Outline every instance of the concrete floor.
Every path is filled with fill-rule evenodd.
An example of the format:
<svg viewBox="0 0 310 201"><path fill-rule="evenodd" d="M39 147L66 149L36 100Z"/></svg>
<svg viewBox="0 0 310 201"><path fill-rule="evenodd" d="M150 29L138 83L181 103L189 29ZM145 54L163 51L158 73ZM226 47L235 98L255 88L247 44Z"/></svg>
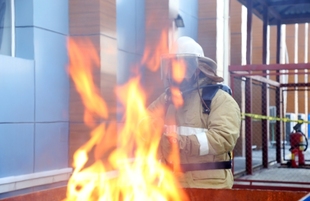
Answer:
<svg viewBox="0 0 310 201"><path fill-rule="evenodd" d="M274 163L267 169L261 167L262 163L262 152L258 150L253 150L252 157L252 166L257 168L253 170L253 175L245 175L245 157L234 157L234 164L235 184L241 184L237 181L252 181L251 185L256 185L277 186L275 187L284 186L290 186L298 188L305 188L310 189L310 148L303 154L305 155L306 165L304 168L288 168L285 161L281 164ZM275 161L275 148L271 147L268 151L268 155L269 161ZM285 155L285 159L290 160L290 154L289 147L286 147L284 151L282 150L281 156ZM241 185L248 185L250 184L245 182ZM303 182L303 184L298 184L298 182ZM267 183L263 183L264 180Z"/></svg>
<svg viewBox="0 0 310 201"><path fill-rule="evenodd" d="M246 168L246 159L245 157L235 156L234 159L234 172L235 174L239 174L240 172L244 172ZM254 168L262 165L262 151L260 150L252 150L252 165ZM283 163L286 163L291 158L291 154L289 150L289 146L286 146L285 149L281 149L281 156L283 159ZM276 160L276 152L275 147L269 147L268 150L268 161L271 162ZM306 164L309 164L310 166L310 146L304 153Z"/></svg>

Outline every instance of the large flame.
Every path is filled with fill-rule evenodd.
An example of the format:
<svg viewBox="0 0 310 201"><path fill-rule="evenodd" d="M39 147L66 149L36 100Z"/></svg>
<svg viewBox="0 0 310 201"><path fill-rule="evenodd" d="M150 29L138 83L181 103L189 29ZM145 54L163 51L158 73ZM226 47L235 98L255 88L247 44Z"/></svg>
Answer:
<svg viewBox="0 0 310 201"><path fill-rule="evenodd" d="M173 68L172 69L173 72L172 73L173 77L172 78L175 82L180 84L184 79L186 70L185 62L182 60L174 60L172 63ZM173 104L177 107L179 107L183 105L183 98L181 93L178 87L171 87L172 100Z"/></svg>
<svg viewBox="0 0 310 201"><path fill-rule="evenodd" d="M173 43L170 50L168 48L168 34L167 30L163 29L161 33L158 41L156 41L156 45L152 44L146 46L143 57L141 63L145 65L150 71L156 72L160 68L161 56L170 53L168 52L177 52L177 43ZM181 83L181 82L184 78L186 69L185 64L182 60L177 60L177 59L173 61L172 66L174 67L172 70L173 80L177 83ZM177 87L171 87L170 90L171 88L172 101L176 108L180 107L183 103L183 97L182 97L180 89ZM154 45L154 47L150 46Z"/></svg>
<svg viewBox="0 0 310 201"><path fill-rule="evenodd" d="M102 99L92 77L92 66L99 66L99 60L94 47L88 40L78 40L68 39L68 48L70 60L69 72L75 84L77 90L80 94L85 107L85 115L84 119L86 124L94 128L91 133L89 142L87 142L75 152L73 162L74 171L68 183L67 194L66 201L120 200L137 200L141 201L148 200L187 200L187 196L180 187L174 176L173 172L164 165L158 159L158 147L162 131L163 123L150 117L145 106L145 97L139 85L140 81L138 76L130 80L126 85L116 88L116 92L119 100L125 107L124 124L118 130L115 122L103 123L96 125L95 120L99 118L103 121L108 118L109 113L106 102ZM94 154L95 163L86 166L90 152ZM82 47L88 46L87 51L83 51Z"/></svg>
<svg viewBox="0 0 310 201"><path fill-rule="evenodd" d="M160 66L160 61L161 57L163 54L167 54L169 52L167 43L168 39L168 32L165 30L164 29L161 33L159 40L158 40L156 45L152 48L150 47L154 44L149 44L145 49L144 54L142 59L142 63L146 65L148 69L149 69L154 72L158 70Z"/></svg>

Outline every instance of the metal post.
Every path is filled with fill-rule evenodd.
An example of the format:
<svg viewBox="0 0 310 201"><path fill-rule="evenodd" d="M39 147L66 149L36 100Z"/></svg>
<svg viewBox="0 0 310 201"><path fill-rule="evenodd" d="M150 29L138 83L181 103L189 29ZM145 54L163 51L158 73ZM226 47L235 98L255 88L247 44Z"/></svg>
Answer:
<svg viewBox="0 0 310 201"><path fill-rule="evenodd" d="M252 166L252 121L250 117L246 116L245 118L246 130L245 128L246 144L246 174L252 174L253 169ZM247 64L251 64L251 45L252 33L251 35L252 29L252 0L247 0L247 27L246 58L246 62ZM245 112L248 113L252 113L251 100L252 102L252 89L251 91L252 86L252 82L251 78L247 78L246 80L245 87Z"/></svg>
<svg viewBox="0 0 310 201"><path fill-rule="evenodd" d="M253 169L252 166L252 121L251 117L246 116L245 119L245 123L246 127L245 131L246 147L246 174L252 174ZM245 106L246 104L245 111L247 113L252 113L251 107L252 93L252 80L249 78L246 79L245 88Z"/></svg>
<svg viewBox="0 0 310 201"><path fill-rule="evenodd" d="M234 90L235 92L234 87L234 77L231 72L229 72L230 78L230 87L232 91L232 95L234 98ZM232 172L234 176L234 165L235 165L234 161L234 157L233 156L232 159ZM234 156L234 152L233 155Z"/></svg>
<svg viewBox="0 0 310 201"><path fill-rule="evenodd" d="M276 129L275 133L276 141L276 161L279 163L281 163L281 123L280 121L276 121ZM281 35L281 24L280 20L278 20L277 27L277 35L276 60L277 64L280 64L280 53ZM281 117L281 112L280 89L278 86L276 89L276 112L277 117ZM280 82L280 77L278 74L276 77L276 81L279 82ZM278 73L281 71L279 70L275 71Z"/></svg>
<svg viewBox="0 0 310 201"><path fill-rule="evenodd" d="M266 119L262 119L261 124L262 122L262 163L264 168L268 168L268 136L267 121ZM265 6L263 14L263 39L262 50L263 48L262 62L263 64L267 64L267 38L268 18L268 8L269 7ZM269 105L267 97L267 84L263 82L262 85L262 100L261 111L262 115L267 116L267 110L269 107ZM263 72L265 75L267 72L265 69Z"/></svg>

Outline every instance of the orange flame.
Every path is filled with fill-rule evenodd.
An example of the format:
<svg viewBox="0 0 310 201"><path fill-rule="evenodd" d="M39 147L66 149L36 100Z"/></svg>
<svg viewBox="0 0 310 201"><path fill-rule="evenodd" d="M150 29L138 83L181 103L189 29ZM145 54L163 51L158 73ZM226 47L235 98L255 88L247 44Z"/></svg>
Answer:
<svg viewBox="0 0 310 201"><path fill-rule="evenodd" d="M108 118L108 113L106 107L107 107L105 101L100 98L99 91L96 87L94 83L89 81L93 79L91 68L93 66L99 67L99 59L97 55L96 51L92 43L86 43L89 47L88 54L85 54L79 50L78 44L73 41L74 40L69 40L69 45L70 49L69 53L70 63L69 73L75 84L77 90L81 95L83 103L86 107L84 116L84 120L87 125L93 125L94 121L93 117L98 116L104 118Z"/></svg>
<svg viewBox="0 0 310 201"><path fill-rule="evenodd" d="M168 32L165 30L163 30L159 39L159 41L155 41L158 43L154 46L154 49L150 49L152 45L147 46L147 47L144 52L143 58L142 59L142 63L146 65L148 68L149 69L154 72L158 70L160 66L160 59L163 54L167 54L169 52L168 47L168 42L167 44L168 38Z"/></svg>
<svg viewBox="0 0 310 201"><path fill-rule="evenodd" d="M172 63L173 69L172 67L173 74L172 72L173 78L173 80L178 83L181 83L183 80L185 76L186 68L185 64L183 60L174 60Z"/></svg>
<svg viewBox="0 0 310 201"><path fill-rule="evenodd" d="M170 87L171 93L172 102L175 106L177 108L183 105L184 102L183 99L180 89L176 87Z"/></svg>
<svg viewBox="0 0 310 201"><path fill-rule="evenodd" d="M169 53L168 46L168 32L165 30L163 30L159 39L154 47L155 48L151 48L152 45L147 46L144 52L144 54L141 63L147 67L147 68L153 72L157 72L160 67L160 62L161 56ZM172 62L173 70L172 68L173 74L172 72L173 77L172 78L175 82L180 83L184 78L186 70L186 67L184 61L180 60L175 60ZM177 108L183 105L183 98L180 89L176 87L171 87L172 102ZM177 47L178 48L176 44L172 44L174 45L170 48L172 52L176 52Z"/></svg>
<svg viewBox="0 0 310 201"><path fill-rule="evenodd" d="M172 71L173 79L176 83L180 83L184 80L186 69L186 68L185 64L183 60L174 60L172 63ZM172 97L172 101L173 103L176 107L177 108L183 105L183 98L180 89L176 87L170 87Z"/></svg>
<svg viewBox="0 0 310 201"><path fill-rule="evenodd" d="M75 152L73 165L74 171L68 183L67 194L66 201L122 200L186 200L187 197L179 185L171 171L159 161L157 157L158 147L162 131L163 123L149 117L148 111L145 107L145 97L139 85L140 79L137 77L129 81L126 85L116 88L117 95L120 101L125 107L124 123L118 130L115 122L102 123L93 129L90 140L87 142ZM108 115L108 108L105 102L100 96L99 91L93 81L91 69L94 65L98 65L99 61L96 51L89 41L80 41L69 39L68 44L69 55L70 59L69 72L82 99L85 106L85 113L88 115L84 119L87 124L93 126L95 118L107 119ZM90 151L93 151L95 160L93 164L87 166L88 159ZM86 52L80 46L89 47Z"/></svg>

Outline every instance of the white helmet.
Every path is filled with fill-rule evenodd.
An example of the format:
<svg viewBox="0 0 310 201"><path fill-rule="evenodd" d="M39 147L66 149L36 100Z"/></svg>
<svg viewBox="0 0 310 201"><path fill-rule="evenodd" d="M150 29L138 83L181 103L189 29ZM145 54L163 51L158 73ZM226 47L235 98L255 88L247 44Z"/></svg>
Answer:
<svg viewBox="0 0 310 201"><path fill-rule="evenodd" d="M209 58L204 56L204 52L201 46L193 39L187 36L183 36L178 38L176 42L174 43L170 52L170 55L166 55L162 57L162 75L165 80L172 80L172 76L171 73L175 71L170 70L173 68L171 60L181 60L186 63L187 72L186 70L184 79L190 79L193 75L196 72L197 68L206 76L215 82L223 82L223 78L216 75L217 69L217 64L213 60Z"/></svg>
<svg viewBox="0 0 310 201"><path fill-rule="evenodd" d="M193 54L200 57L204 57L204 52L202 48L196 41L191 38L187 36L183 36L178 38L175 45L172 50L173 52L170 53L175 54Z"/></svg>

